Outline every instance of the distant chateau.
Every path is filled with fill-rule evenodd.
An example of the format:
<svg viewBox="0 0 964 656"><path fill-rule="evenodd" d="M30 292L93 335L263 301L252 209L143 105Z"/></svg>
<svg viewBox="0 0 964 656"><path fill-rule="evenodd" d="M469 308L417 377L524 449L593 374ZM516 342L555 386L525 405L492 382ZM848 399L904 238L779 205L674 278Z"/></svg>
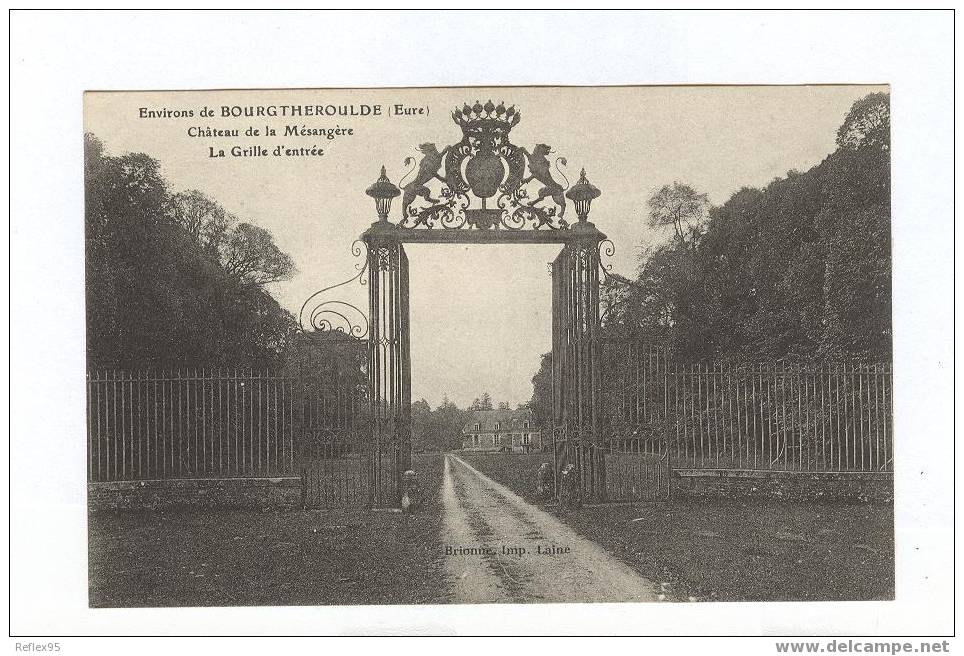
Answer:
<svg viewBox="0 0 964 656"><path fill-rule="evenodd" d="M469 420L462 429L462 450L474 451L525 453L542 450L541 433L535 423L532 413L527 410L498 410L471 411Z"/></svg>

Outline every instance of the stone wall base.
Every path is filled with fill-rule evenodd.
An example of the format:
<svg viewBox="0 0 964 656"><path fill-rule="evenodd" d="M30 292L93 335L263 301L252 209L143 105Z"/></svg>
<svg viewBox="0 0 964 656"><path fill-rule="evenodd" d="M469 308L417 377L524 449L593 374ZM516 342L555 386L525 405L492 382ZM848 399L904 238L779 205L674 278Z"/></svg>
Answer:
<svg viewBox="0 0 964 656"><path fill-rule="evenodd" d="M302 503L302 485L300 477L288 476L275 478L187 479L88 483L88 509L109 509L187 507L230 507L253 508L277 507L284 508L300 507Z"/></svg>
<svg viewBox="0 0 964 656"><path fill-rule="evenodd" d="M867 475L782 472L755 472L724 470L674 470L673 475L673 494L682 497L713 498L758 497L796 501L821 500L834 500L864 502L893 502L893 476L886 474L873 474Z"/></svg>

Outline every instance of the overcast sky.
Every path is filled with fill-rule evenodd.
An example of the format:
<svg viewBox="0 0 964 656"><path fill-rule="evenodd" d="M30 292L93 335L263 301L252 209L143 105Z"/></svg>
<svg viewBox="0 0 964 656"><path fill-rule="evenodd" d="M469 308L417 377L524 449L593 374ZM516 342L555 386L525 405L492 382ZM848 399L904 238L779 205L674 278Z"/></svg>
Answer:
<svg viewBox="0 0 964 656"><path fill-rule="evenodd" d="M85 129L99 136L110 154L145 152L160 161L163 174L173 190L199 189L242 219L267 228L296 263L298 275L269 289L295 315L308 295L316 290L352 276L355 271L350 244L375 219L373 203L364 193L384 163L394 183L404 174L403 158L418 155L416 146L429 140L441 147L457 142L462 134L449 115L455 106L490 99L516 105L523 118L511 133L511 141L530 150L535 143L546 143L568 160L567 175L572 182L582 166L603 194L593 205L591 220L615 242L614 270L630 275L637 266L639 250L660 237L645 227L645 200L655 188L675 180L687 182L719 205L742 186L761 186L792 169L807 170L833 151L835 132L854 100L880 87L814 86L806 87L674 87L333 90L88 93L85 98ZM434 408L445 394L463 407L487 389L495 401L527 402L540 356L550 345L550 284L546 265L559 250L558 246L492 246L408 245L411 273L412 374L413 399L426 398ZM281 105L382 105L381 117L221 118L221 106ZM324 147L324 157L209 157L209 148L261 145L270 151L280 143L287 147ZM266 124L276 128L278 137L209 138L188 136L188 128L263 129ZM315 128L351 128L354 134L335 138L282 136L287 125ZM140 118L140 110L195 110L191 118ZM392 116L389 109L396 103L428 109L427 115ZM358 287L341 295L366 307L365 288ZM198 116L205 105L215 110L214 117Z"/></svg>

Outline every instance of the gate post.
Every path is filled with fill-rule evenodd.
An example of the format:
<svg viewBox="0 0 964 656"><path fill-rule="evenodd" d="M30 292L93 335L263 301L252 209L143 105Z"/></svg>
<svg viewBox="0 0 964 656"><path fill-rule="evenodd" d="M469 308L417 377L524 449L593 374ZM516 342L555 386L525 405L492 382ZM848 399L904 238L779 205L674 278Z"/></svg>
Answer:
<svg viewBox="0 0 964 656"><path fill-rule="evenodd" d="M398 234L398 227L384 220L378 220L360 237L367 244L370 328L368 363L368 388L371 418L371 501L373 507L400 507L401 474L411 467L411 425L410 416L411 396L408 261Z"/></svg>
<svg viewBox="0 0 964 656"><path fill-rule="evenodd" d="M599 244L607 237L581 215L580 221L571 227L572 236L552 266L553 280L553 393L554 435L562 431L565 454L560 454L554 439L557 482L563 463L568 461L574 464L579 478L582 495L589 501L606 501L606 443L601 431L599 343Z"/></svg>

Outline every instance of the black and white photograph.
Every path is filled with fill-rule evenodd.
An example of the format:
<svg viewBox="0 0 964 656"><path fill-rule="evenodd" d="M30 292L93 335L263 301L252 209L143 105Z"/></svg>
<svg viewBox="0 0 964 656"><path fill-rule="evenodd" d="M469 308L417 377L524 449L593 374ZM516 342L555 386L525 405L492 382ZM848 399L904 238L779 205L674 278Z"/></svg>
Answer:
<svg viewBox="0 0 964 656"><path fill-rule="evenodd" d="M886 87L849 86L412 89L129 93L89 93L85 99L85 196L90 602L92 606L878 600L894 596L892 351L890 161L890 94Z"/></svg>

